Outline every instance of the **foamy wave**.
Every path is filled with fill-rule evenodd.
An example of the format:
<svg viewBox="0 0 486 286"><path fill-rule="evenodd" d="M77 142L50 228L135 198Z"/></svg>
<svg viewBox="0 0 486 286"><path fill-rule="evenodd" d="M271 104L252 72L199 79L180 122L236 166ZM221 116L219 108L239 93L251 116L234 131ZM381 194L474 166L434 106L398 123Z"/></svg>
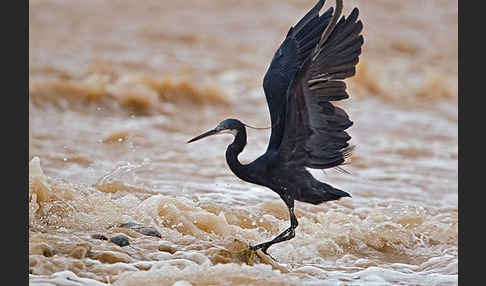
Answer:
<svg viewBox="0 0 486 286"><path fill-rule="evenodd" d="M78 185L62 180L49 178L43 174L38 157L30 162L29 200L31 220L57 222L59 227L75 227L85 226L87 230L100 229L117 224L138 221L147 225L154 225L168 233L176 233L178 237L186 235L205 240L224 239L231 237L247 241L262 241L276 235L288 225L288 217L285 207L276 202L263 202L257 210L233 209L217 203L202 205L183 196L176 197L159 194L144 198L146 193L154 193L150 190L127 186L117 179L116 173L122 178L123 173L113 172L105 176L92 186L86 185ZM457 210L449 209L429 211L421 207L399 202L380 203L372 202L360 202L361 206L352 210L341 208L327 209L323 207L317 212L313 207L302 204L296 209L299 220L298 236L292 241L302 245L312 245L322 256L327 257L344 254L348 251L354 251L363 255L394 252L398 254L413 250L424 245L444 244L453 246L457 244ZM321 239L314 242L316 235Z"/></svg>
<svg viewBox="0 0 486 286"><path fill-rule="evenodd" d="M321 206L298 204L296 212L299 222L295 238L290 241L273 246L269 251L277 260L288 264L280 264L261 258L255 259L255 267L246 266L247 256L241 252L250 243L254 244L269 240L288 227L288 215L281 202L268 201L251 208L236 208L217 201L202 203L183 196L172 196L157 194L146 197L153 191L126 187L120 180L125 171L138 165L131 165L119 168L103 177L94 185L79 185L46 176L42 170L39 158L33 158L29 166L29 220L31 229L68 229L68 232L36 232L29 237L29 253L31 268L34 273L54 273L65 269L65 265L79 277L94 277L99 281L115 281L115 285L168 284L183 280L189 283L220 285L229 280L235 285L256 285L263 281L269 285L300 285L303 280L311 285L326 279L330 281L347 281L362 280L390 285L404 277L413 281L428 280L432 286L457 280L457 209L429 209L399 201L354 200L331 203ZM132 248L121 248L107 242L100 242L91 238L88 233L124 234L130 237ZM129 229L118 227L121 223L136 222L153 227L161 234L161 238L148 237ZM94 264L83 259L87 257L98 262ZM75 232L85 233L73 238ZM109 280L104 275L111 272Z"/></svg>
<svg viewBox="0 0 486 286"><path fill-rule="evenodd" d="M29 285L36 286L56 285L59 286L77 285L86 286L99 286L108 285L110 284L102 283L93 279L79 277L71 271L65 270L66 271L61 271L53 274L49 276L45 275L41 276L35 276L29 277Z"/></svg>
<svg viewBox="0 0 486 286"><path fill-rule="evenodd" d="M172 285L177 282L182 283L183 280L190 285L290 285L301 285L300 279L282 273L276 270L272 270L272 266L259 264L261 265L250 266L239 264L222 264L212 265L206 257L201 255L188 253L182 257L172 260L162 261L154 265L151 270L146 272L128 273L122 275L115 285L123 285L127 286L144 284L145 285Z"/></svg>
<svg viewBox="0 0 486 286"><path fill-rule="evenodd" d="M102 192L91 186L85 185L77 185L64 180L50 178L44 174L40 165L40 158L34 157L29 164L29 215L30 227L36 228L40 227L71 228L90 230L104 228L111 224L126 222L130 219L125 215L125 209L132 209L140 203L140 200L131 194L118 198ZM127 189L120 188L122 191Z"/></svg>
<svg viewBox="0 0 486 286"><path fill-rule="evenodd" d="M160 111L162 103L186 103L203 104L207 103L216 104L228 104L227 100L220 90L213 87L198 85L198 81L170 76L163 76L136 74L128 74L118 77L100 73L95 73L80 79L62 78L38 81L29 83L29 95L31 102L35 105L53 104L62 108L81 108L85 105L91 103L109 106L114 103L119 106L133 112L148 113L153 110Z"/></svg>

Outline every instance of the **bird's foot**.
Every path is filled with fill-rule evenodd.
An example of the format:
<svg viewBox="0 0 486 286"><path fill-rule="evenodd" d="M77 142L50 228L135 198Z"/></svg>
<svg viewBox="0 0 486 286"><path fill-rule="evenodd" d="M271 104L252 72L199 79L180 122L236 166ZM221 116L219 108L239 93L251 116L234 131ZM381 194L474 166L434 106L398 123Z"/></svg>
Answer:
<svg viewBox="0 0 486 286"><path fill-rule="evenodd" d="M247 261L245 262L249 265L252 265L253 260L255 256L256 250L257 249L254 249L250 246L248 247L233 253L239 255L240 257L243 256L243 259Z"/></svg>
<svg viewBox="0 0 486 286"><path fill-rule="evenodd" d="M255 254L258 248L254 248L254 247L248 244L246 244L246 248L244 245L243 248L237 247L241 249L232 251L232 254L236 255L240 257L240 259L245 260L248 265L252 265L253 260L255 256ZM238 240L234 240L237 241L235 242L242 243L242 242Z"/></svg>
<svg viewBox="0 0 486 286"><path fill-rule="evenodd" d="M247 246L242 249L235 251L231 252L236 255L237 255L247 263L248 265L252 265L254 261L256 255L259 259L259 261L261 261L265 263L270 263L270 259L274 261L274 263L278 261L270 255L267 251L269 247L270 246L259 245L253 246L249 244L247 244ZM237 240L234 240L240 243L242 242L238 240Z"/></svg>

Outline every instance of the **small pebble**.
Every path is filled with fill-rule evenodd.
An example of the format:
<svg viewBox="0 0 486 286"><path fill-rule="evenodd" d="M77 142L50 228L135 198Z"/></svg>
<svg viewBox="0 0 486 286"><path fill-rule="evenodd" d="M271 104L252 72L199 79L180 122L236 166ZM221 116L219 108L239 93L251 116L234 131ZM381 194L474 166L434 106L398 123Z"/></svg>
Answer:
<svg viewBox="0 0 486 286"><path fill-rule="evenodd" d="M81 259L85 258L91 249L91 246L87 244L83 244L85 245L78 245L70 251L70 255L75 258L80 259Z"/></svg>
<svg viewBox="0 0 486 286"><path fill-rule="evenodd" d="M140 233L148 236L152 236L156 237L161 238L161 235L155 228L151 227L142 227L138 229L133 229L136 231Z"/></svg>
<svg viewBox="0 0 486 286"><path fill-rule="evenodd" d="M111 251L101 251L97 252L91 252L89 256L90 258L98 260L103 263L109 263L111 264L120 262L127 263L132 263L133 259L128 255L124 253L122 253Z"/></svg>
<svg viewBox="0 0 486 286"><path fill-rule="evenodd" d="M171 246L166 245L162 244L160 244L158 248L159 248L159 251L168 252L171 254L174 254L177 250L177 249Z"/></svg>
<svg viewBox="0 0 486 286"><path fill-rule="evenodd" d="M104 240L108 240L108 239L105 235L101 234L93 234L91 237L91 238L96 239Z"/></svg>
<svg viewBox="0 0 486 286"><path fill-rule="evenodd" d="M128 223L120 224L119 227L124 228L132 229L133 230L144 235L157 237L161 239L161 235L159 231L158 231L153 227L144 226L144 225L134 222L130 222Z"/></svg>
<svg viewBox="0 0 486 286"><path fill-rule="evenodd" d="M128 237L122 234L117 234L119 235L112 236L110 239L111 242L116 244L122 247L125 246L129 245L129 241Z"/></svg>
<svg viewBox="0 0 486 286"><path fill-rule="evenodd" d="M49 245L47 243L41 242L42 243L38 243L34 244L30 247L29 254L37 254L49 257L53 256L55 253L54 249Z"/></svg>
<svg viewBox="0 0 486 286"><path fill-rule="evenodd" d="M134 265L137 269L144 271L147 271L151 269L152 265L153 264L148 263L140 262Z"/></svg>

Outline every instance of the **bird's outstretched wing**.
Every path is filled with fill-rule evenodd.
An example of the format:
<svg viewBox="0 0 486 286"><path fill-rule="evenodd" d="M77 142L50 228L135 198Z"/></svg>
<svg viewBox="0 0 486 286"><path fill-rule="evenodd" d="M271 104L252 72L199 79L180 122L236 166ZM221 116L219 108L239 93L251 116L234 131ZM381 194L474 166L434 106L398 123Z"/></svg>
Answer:
<svg viewBox="0 0 486 286"><path fill-rule="evenodd" d="M345 162L346 157L350 155L351 148L348 142L351 138L345 130L353 124L344 110L332 104L331 101L336 101L348 98L345 84L342 80L354 75L363 42L361 32L363 28L361 21L357 21L359 12L356 7L347 18L343 16L338 22L342 9L342 0L338 0L335 13L317 45L296 74L288 90L283 136L279 149L279 162L287 166L303 166L316 169L324 169L339 166Z"/></svg>
<svg viewBox="0 0 486 286"><path fill-rule="evenodd" d="M317 4L293 27L290 28L285 39L275 53L270 65L266 73L263 81L263 85L270 113L272 126L271 136L268 149L277 150L281 142L285 121L285 113L287 101L287 92L292 80L301 67L304 62L309 56L319 41L324 30L328 24L332 16L333 8L329 8L326 12L319 16L319 12L324 4L325 0L319 0Z"/></svg>

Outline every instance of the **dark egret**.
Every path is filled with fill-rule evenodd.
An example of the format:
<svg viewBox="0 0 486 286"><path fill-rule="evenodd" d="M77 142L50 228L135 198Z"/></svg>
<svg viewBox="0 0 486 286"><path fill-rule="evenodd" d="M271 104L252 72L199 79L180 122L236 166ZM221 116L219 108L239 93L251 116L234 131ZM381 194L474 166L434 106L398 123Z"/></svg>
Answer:
<svg viewBox="0 0 486 286"><path fill-rule="evenodd" d="M247 142L246 125L237 119L225 119L215 128L188 141L187 144L212 135L228 133L234 135L234 140L226 149L226 161L233 173L242 180L269 188L278 194L285 203L290 213L290 227L271 240L250 247L250 260L256 250L261 249L266 255L269 247L276 243L289 240L294 237L298 222L294 212L294 200L315 204L351 196L346 192L317 180L307 169L319 169L338 168L347 162L353 148L348 142L351 138L346 131L353 123L344 110L330 102L345 99L349 97L343 80L354 75L364 40L361 34L363 27L362 23L358 18L359 10L355 7L347 18L341 15L343 5L341 0L337 0L335 11L332 7L320 15L318 15L326 0L320 0L296 25L290 28L285 39L276 52L264 77L263 86L271 118L271 135L266 152L249 164L241 164L237 157L243 150Z"/></svg>

